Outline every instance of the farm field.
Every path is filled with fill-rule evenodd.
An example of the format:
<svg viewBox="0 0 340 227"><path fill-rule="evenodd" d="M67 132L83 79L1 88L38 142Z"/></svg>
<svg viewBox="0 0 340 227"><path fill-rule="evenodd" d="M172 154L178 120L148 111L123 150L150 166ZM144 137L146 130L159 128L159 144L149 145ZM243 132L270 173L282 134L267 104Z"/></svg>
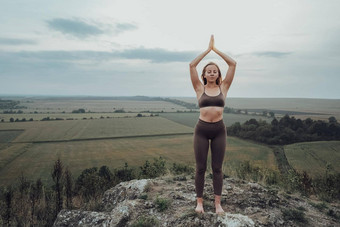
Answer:
<svg viewBox="0 0 340 227"><path fill-rule="evenodd" d="M300 98L237 98L227 97L226 102L226 106L236 109L259 109L276 110L296 112L302 112L302 114L290 114L292 117L293 115L297 118L305 119L309 117L316 120L328 120L329 116L333 116L340 120L340 99L322 99ZM190 103L197 103L196 97L179 97L175 99L184 101Z"/></svg>
<svg viewBox="0 0 340 227"><path fill-rule="evenodd" d="M193 147L193 135L175 135L173 136L159 136L139 138L126 138L99 140L92 140L65 142L59 143L54 142L42 143L13 143L8 147L0 151L0 183L5 184L14 183L20 175L21 171L30 179L36 179L41 177L44 183L51 184L51 179L50 172L55 160L60 157L65 166L69 168L72 172L74 177L78 177L82 170L96 166L99 168L103 165L107 165L110 169L123 167L125 162L130 166L141 166L145 161L162 156L167 160L168 165L172 165L172 162L176 162L195 166L195 161ZM261 165L265 165L266 167L276 169L274 156L270 149L264 146L255 144L231 137L227 138L227 146L223 171L229 173L233 171L233 167L239 162L245 160L251 160L254 164ZM209 150L208 161L208 167L207 174L211 171L210 160L210 152Z"/></svg>
<svg viewBox="0 0 340 227"><path fill-rule="evenodd" d="M169 102L163 101L147 100L151 98L145 97L141 97L140 100L135 100L139 97L128 97L124 98L114 97L100 98L102 97L94 98L79 98L75 97L65 98L61 97L51 98L41 98L38 97L34 98L2 98L8 100L9 99L21 102L17 106L23 106L27 108L20 108L24 113L28 113L36 111L39 113L60 113L64 111L67 113L70 113L74 110L81 109L79 108L85 109L86 114L88 111L95 112L113 112L116 110L124 109L124 111L139 112L144 111L171 112L175 112L178 110L186 110L186 108L182 106Z"/></svg>
<svg viewBox="0 0 340 227"><path fill-rule="evenodd" d="M26 142L49 141L58 141L76 139L88 139L114 137L134 136L149 135L170 134L183 133L193 133L193 129L184 125L177 123L161 117L135 117L133 118L108 118L102 119L80 120L48 121L34 121L24 122L2 123L0 125L0 129L4 136L6 130L21 129L26 130L19 135L11 142ZM14 131L6 131L11 135Z"/></svg>
<svg viewBox="0 0 340 227"><path fill-rule="evenodd" d="M0 123L0 184L14 182L22 170L34 179L41 177L46 183L50 181L50 169L59 155L65 164L71 169L75 177L83 170L90 167L106 165L111 168L121 168L126 161L131 166L140 166L146 161L161 155L169 162L180 162L195 166L192 143L194 128L198 120L199 112L176 112L189 110L184 107L167 102L119 99L90 100L84 99L50 99L28 99L18 105L31 105L29 109L23 109L25 113L21 114L0 114L0 119L7 119ZM250 109L257 109L266 108L272 110L280 107L287 110L299 112L296 117L309 117L323 119L329 114L336 117L340 111L339 100L295 99L262 99L231 98L227 99L227 107ZM324 170L327 162L331 163L336 171L340 171L339 163L340 142L318 142L294 144L283 147L290 165L300 171L305 170L312 175ZM273 152L269 147L228 136L225 163L223 170L228 175L235 173L235 168L241 161L248 160L253 164L273 169L277 169ZM226 126L230 126L235 122L243 122L251 118L261 119L271 123L272 119L268 117L239 114L230 114L224 113L224 121ZM150 116L151 113L142 113L144 117L136 117L137 113L143 111L155 111L164 110L157 116ZM27 120L32 117L35 121L17 122L8 122L10 117ZM69 113L77 108L85 108L87 113ZM112 113L116 109L130 110L135 113ZM64 120L40 121L44 117L57 118L63 118ZM207 173L211 172L209 151ZM27 110L39 112L31 115ZM229 106L228 103L234 102L235 106ZM98 113L92 113L87 111L98 111ZM74 120L65 120L72 117Z"/></svg>
<svg viewBox="0 0 340 227"><path fill-rule="evenodd" d="M305 171L312 176L317 176L325 173L326 169L327 163L331 164L335 171L340 173L340 141L319 141L317 142L306 142L293 144L284 146L284 150L288 161L291 166L295 169L300 172Z"/></svg>
<svg viewBox="0 0 340 227"><path fill-rule="evenodd" d="M93 119L108 118L113 118L136 117L138 113L112 113L106 112L108 113L102 112L104 113L45 113L39 114L41 113L32 114L28 113L16 114L0 114L0 119L4 119L5 122L9 122L10 118L22 120L24 117L28 122L31 118L35 121L39 121L43 119L48 117L51 119L61 118L65 120L70 119L76 120L80 120L85 118L90 120L92 116ZM140 113L144 116L150 116L151 113Z"/></svg>
<svg viewBox="0 0 340 227"><path fill-rule="evenodd" d="M185 113L160 113L159 116L160 116L178 123L191 127L195 127L199 117L199 113L196 113L189 112ZM227 127L230 126L236 122L238 122L242 123L252 118L265 120L268 122L272 122L272 118L257 116L238 114L234 114L224 113L223 116L224 122Z"/></svg>

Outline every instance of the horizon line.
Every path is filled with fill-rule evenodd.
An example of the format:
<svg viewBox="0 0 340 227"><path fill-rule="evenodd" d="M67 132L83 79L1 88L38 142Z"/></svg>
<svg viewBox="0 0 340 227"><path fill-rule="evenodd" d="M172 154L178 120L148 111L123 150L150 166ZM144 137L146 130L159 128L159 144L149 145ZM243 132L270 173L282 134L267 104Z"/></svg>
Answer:
<svg viewBox="0 0 340 227"><path fill-rule="evenodd" d="M111 97L113 98L116 97L120 98L120 97L124 98L129 97L147 97L158 98L156 97L163 98L171 98L169 97L178 98L197 98L194 96L157 96L137 95L127 95L123 96L105 95L63 95L57 94L59 95L51 94L0 94L0 98L3 97L28 97L32 98L37 97L65 97L63 98L70 97L98 97L108 98ZM264 99L328 99L335 100L340 99L340 98L330 98L310 97L228 97L227 95L227 98L238 98L251 99L255 98Z"/></svg>

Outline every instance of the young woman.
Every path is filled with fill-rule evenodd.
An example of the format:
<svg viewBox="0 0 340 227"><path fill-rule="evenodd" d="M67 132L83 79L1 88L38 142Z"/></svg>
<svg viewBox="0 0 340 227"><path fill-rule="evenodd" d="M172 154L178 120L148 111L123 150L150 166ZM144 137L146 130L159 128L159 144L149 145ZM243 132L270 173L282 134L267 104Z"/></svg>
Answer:
<svg viewBox="0 0 340 227"><path fill-rule="evenodd" d="M223 176L222 167L226 146L226 138L227 134L225 125L223 121L223 113L226 96L234 77L236 66L236 62L225 54L216 49L214 45L214 38L212 34L208 49L193 60L190 64L190 74L193 87L196 93L200 110L200 115L194 131L194 149L196 162L195 185L197 204L195 211L199 213L204 213L203 204L203 192L209 145L209 140L210 140L213 176L213 184L215 199L215 203L216 213L223 213L224 211L221 206L221 197L223 181ZM201 76L203 84L199 79L196 67L199 63L212 49L215 52L225 60L229 67L226 76L223 81L219 67L213 62L208 63L204 68Z"/></svg>

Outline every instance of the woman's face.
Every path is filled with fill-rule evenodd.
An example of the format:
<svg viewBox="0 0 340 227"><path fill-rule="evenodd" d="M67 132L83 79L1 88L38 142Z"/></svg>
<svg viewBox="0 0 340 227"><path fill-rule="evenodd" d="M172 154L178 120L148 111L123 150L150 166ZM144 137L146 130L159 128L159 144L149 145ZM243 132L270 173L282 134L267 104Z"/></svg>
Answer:
<svg viewBox="0 0 340 227"><path fill-rule="evenodd" d="M219 76L218 68L214 65L209 65L206 67L205 76L204 76L207 80L207 82L215 82Z"/></svg>

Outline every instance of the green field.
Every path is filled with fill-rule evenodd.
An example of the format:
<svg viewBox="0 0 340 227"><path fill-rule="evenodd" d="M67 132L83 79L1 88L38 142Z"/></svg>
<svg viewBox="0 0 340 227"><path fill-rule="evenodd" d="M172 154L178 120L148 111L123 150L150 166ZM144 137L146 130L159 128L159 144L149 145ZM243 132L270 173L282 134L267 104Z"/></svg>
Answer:
<svg viewBox="0 0 340 227"><path fill-rule="evenodd" d="M92 116L93 119L112 118L136 117L138 113L116 113L104 112L102 113L40 113L32 114L28 113L18 114L0 114L0 118L5 120L4 121L9 123L10 119L10 118L22 120L24 117L28 122L31 118L35 121L39 121L43 119L48 117L51 119L62 118L60 119L68 120L66 119L81 120L85 118L89 120ZM140 113L144 116L150 116L151 113Z"/></svg>
<svg viewBox="0 0 340 227"><path fill-rule="evenodd" d="M323 99L301 98L239 98L227 97L226 102L226 106L236 109L262 109L275 110L305 112L306 114L293 115L297 118L305 119L305 118L309 117L316 120L328 120L329 116L334 116L338 119L340 119L340 99ZM197 99L194 97L180 97L175 99L178 99L190 103L197 103ZM278 116L278 114L275 115Z"/></svg>
<svg viewBox="0 0 340 227"><path fill-rule="evenodd" d="M328 162L333 167L336 172L340 172L340 141L319 141L317 142L310 142L298 143L284 146L284 150L288 161L291 166L295 169L300 172L305 171L312 176L317 176L325 173L326 167Z"/></svg>
<svg viewBox="0 0 340 227"><path fill-rule="evenodd" d="M128 138L100 140L92 140L65 142L60 143L56 142L40 143L19 143L13 144L9 147L0 151L0 184L7 184L15 182L20 175L21 171L30 179L36 179L40 176L45 183L50 184L51 180L50 173L54 162L59 155L64 164L69 167L75 177L77 177L83 169L98 166L107 165L110 169L123 167L125 162L128 162L129 166L140 166L147 160L151 160L156 157L163 156L169 164L176 162L195 166L195 160L193 148L193 135L175 135L173 136L159 136L139 138ZM255 144L231 137L227 138L227 146L223 170L229 173L234 171L233 167L239 162L245 160L252 160L255 164L267 166L269 168L276 169L273 153L267 147ZM208 160L208 172L211 172L210 157L209 151Z"/></svg>
<svg viewBox="0 0 340 227"><path fill-rule="evenodd" d="M196 113L189 112L185 113L161 113L159 114L160 116L187 126L191 127L195 127L199 117L199 113ZM254 118L258 120L261 119L271 123L272 119L270 118L257 116L238 114L234 114L224 113L223 116L224 122L226 126L230 126L236 122L238 122L242 123L252 118Z"/></svg>
<svg viewBox="0 0 340 227"><path fill-rule="evenodd" d="M15 122L11 123L0 123L0 130L17 129L22 129L26 130L11 142L23 142L46 141L55 141L77 139L90 139L97 138L120 137L129 136L152 135L166 134L189 133L193 133L193 129L184 125L177 123L161 117L136 117L132 118L113 118L78 120L48 121ZM12 131L8 131L8 133L13 133Z"/></svg>
<svg viewBox="0 0 340 227"><path fill-rule="evenodd" d="M60 113L64 111L67 113L71 113L73 111L81 108L88 112L88 111L95 112L113 112L116 110L123 109L127 112L154 111L175 112L178 110L186 110L186 108L182 106L169 102L163 101L158 101L136 100L135 101L133 97L129 98L117 98L113 97L101 98L75 98L77 97L65 98L61 97L55 98L41 98L38 97L34 98L2 98L8 100L9 99L19 101L19 106L23 106L26 108L20 108L25 114L36 111L39 113Z"/></svg>
<svg viewBox="0 0 340 227"><path fill-rule="evenodd" d="M0 184L9 184L15 182L20 175L21 171L30 179L41 177L44 182L50 184L51 180L50 174L54 161L60 156L64 164L69 167L76 178L83 169L91 167L106 165L112 169L123 167L126 161L131 166L140 166L146 161L161 155L167 160L169 165L173 162L178 162L194 166L193 136L194 128L198 120L199 112L177 112L187 108L167 102L153 101L122 100L52 99L39 99L21 98L21 106L27 106L23 114L0 114L0 118L5 119L5 123L0 123ZM290 165L300 171L305 170L312 175L325 171L326 163L330 163L336 171L340 171L340 141L335 142L317 142L293 144L283 147ZM317 116L322 118L331 114L337 117L340 112L339 100L295 99L246 99L228 98L226 106L240 109L261 108L302 111L321 114ZM228 136L226 154L223 169L227 175L235 173L235 169L241 161L249 160L252 164L278 170L272 150L269 147ZM242 123L251 118L262 119L270 123L271 118L240 114L224 114L224 123L229 126L238 121ZM127 111L167 111L151 118L150 113L143 113L144 117L136 117L137 113L113 113L114 109L123 109ZM39 121L46 116L53 118L72 118L75 120ZM32 117L35 121L17 122L8 122L10 117L27 120ZM79 108L84 108L87 112L83 114L73 114L69 112ZM208 160L208 173L211 172L210 155L209 151ZM35 111L39 114L29 113ZM97 111L93 113L87 111Z"/></svg>

